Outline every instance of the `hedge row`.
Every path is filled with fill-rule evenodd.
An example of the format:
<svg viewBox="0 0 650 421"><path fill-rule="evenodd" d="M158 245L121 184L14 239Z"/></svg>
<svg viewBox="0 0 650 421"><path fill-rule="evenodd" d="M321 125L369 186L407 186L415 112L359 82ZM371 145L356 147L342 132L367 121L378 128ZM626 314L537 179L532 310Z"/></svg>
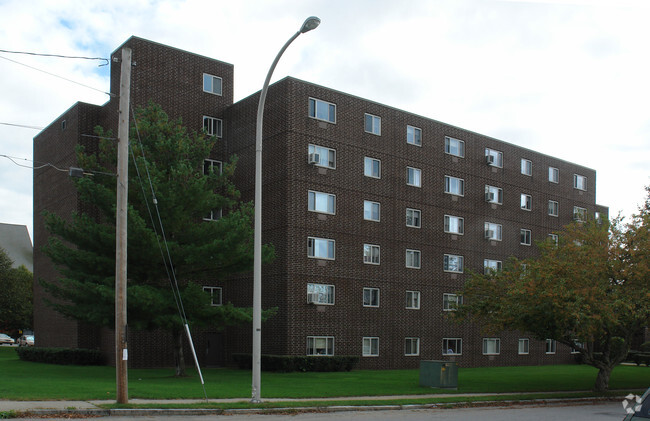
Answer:
<svg viewBox="0 0 650 421"><path fill-rule="evenodd" d="M329 356L325 357L315 356L292 356L270 355L261 355L261 367L263 371L284 372L300 371L307 372L321 372L350 371L355 367L359 360L359 356ZM240 369L252 369L252 358L251 354L233 354L233 358Z"/></svg>
<svg viewBox="0 0 650 421"><path fill-rule="evenodd" d="M65 365L103 365L104 363L102 356L99 350L85 349L59 348L31 347L19 347L15 349L21 360L35 362Z"/></svg>

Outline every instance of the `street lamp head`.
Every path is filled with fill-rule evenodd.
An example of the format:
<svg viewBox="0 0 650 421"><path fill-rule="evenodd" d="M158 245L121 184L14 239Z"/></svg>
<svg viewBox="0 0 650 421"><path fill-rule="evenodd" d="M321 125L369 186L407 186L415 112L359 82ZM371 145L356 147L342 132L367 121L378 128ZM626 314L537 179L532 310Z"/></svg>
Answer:
<svg viewBox="0 0 650 421"><path fill-rule="evenodd" d="M312 16L308 18L307 18L303 24L300 30L300 33L305 33L314 29L318 27L321 21L318 17Z"/></svg>

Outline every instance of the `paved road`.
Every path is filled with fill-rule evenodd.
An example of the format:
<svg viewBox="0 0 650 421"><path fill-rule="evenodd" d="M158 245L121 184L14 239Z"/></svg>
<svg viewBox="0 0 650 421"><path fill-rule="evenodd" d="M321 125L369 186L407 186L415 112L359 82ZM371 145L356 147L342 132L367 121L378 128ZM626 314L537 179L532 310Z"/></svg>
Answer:
<svg viewBox="0 0 650 421"><path fill-rule="evenodd" d="M417 421L455 421L470 420L493 421L568 421L622 421L625 415L622 405L618 402L608 402L606 403L579 405L516 406L508 407L431 409L372 411L364 411L320 413L260 415L194 416L168 416L170 415L127 417L116 416L104 419L112 421L135 420L148 421L152 420L169 421L179 421L184 420L199 421L221 419L225 421L278 421L282 420L301 421L382 421L396 420ZM86 418L95 421L99 418Z"/></svg>

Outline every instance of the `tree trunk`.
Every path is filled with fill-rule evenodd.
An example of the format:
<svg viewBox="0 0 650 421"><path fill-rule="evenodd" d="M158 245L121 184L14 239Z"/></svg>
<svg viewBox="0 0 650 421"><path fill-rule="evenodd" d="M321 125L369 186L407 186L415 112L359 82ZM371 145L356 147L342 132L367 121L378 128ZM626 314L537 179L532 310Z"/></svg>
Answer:
<svg viewBox="0 0 650 421"><path fill-rule="evenodd" d="M613 367L608 365L606 366L599 366L599 370L594 387L595 392L603 392L608 390L610 376L613 368Z"/></svg>
<svg viewBox="0 0 650 421"><path fill-rule="evenodd" d="M183 329L173 329L172 332L174 347L175 377L186 377L186 370L183 351Z"/></svg>

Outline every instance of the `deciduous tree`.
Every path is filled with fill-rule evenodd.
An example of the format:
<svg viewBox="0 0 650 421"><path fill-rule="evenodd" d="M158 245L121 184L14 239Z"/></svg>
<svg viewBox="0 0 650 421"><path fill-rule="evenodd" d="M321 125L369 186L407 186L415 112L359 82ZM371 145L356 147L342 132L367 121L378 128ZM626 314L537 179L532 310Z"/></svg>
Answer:
<svg viewBox="0 0 650 421"><path fill-rule="evenodd" d="M13 262L4 249L0 248L0 329L7 331L17 331L23 329L28 329L32 327L33 313L33 291L32 287L33 279L32 273L28 269L23 266L16 268L13 267Z"/></svg>

